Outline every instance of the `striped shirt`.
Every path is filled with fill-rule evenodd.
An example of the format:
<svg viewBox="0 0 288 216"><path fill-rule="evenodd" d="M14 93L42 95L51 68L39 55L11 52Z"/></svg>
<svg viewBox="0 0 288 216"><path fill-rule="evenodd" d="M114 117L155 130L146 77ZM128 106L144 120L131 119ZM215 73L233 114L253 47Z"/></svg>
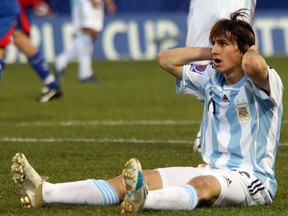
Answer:
<svg viewBox="0 0 288 216"><path fill-rule="evenodd" d="M202 153L203 160L212 167L218 169L226 169L239 168L244 169L254 174L265 186L268 190L271 196L274 197L277 189L277 183L275 177L275 159L280 136L281 121L283 112L282 97L284 87L280 78L276 71L272 68L268 67L268 72L271 92L269 96L252 82L246 75L237 83L233 85L226 85L225 79L223 74L218 72L209 65L202 67L200 71L192 64L183 66L183 79L176 82L176 89L179 94L188 94L195 95L199 100L203 102L205 110L203 116L201 133Z"/></svg>

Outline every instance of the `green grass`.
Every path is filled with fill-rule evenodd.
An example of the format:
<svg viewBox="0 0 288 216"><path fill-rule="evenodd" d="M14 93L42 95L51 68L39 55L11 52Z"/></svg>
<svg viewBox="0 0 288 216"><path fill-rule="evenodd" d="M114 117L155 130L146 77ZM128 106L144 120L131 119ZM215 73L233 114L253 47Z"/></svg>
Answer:
<svg viewBox="0 0 288 216"><path fill-rule="evenodd" d="M49 176L49 181L54 183L79 180L91 178L100 178L105 179L113 177L121 173L124 164L130 157L137 157L141 162L144 169L181 165L196 165L201 162L200 155L192 152L192 143L198 130L202 114L202 105L193 97L186 95L176 95L175 90L175 80L169 75L161 70L157 62L151 61L124 61L120 62L94 61L95 72L102 81L98 84L82 84L77 81L77 64L72 64L67 68L62 87L64 92L64 98L41 105L35 101L42 86L38 78L26 64L18 64L8 65L0 85L0 149L1 155L0 172L0 215L115 215L119 214L120 206L78 206L50 205L40 209L23 209L19 201L20 193L11 178L10 169L12 156L17 152L24 152L33 166L44 176ZM276 172L279 188L273 205L242 208L238 207L220 208L198 208L192 211L162 212L145 211L143 215L239 215L288 215L288 183L287 179L288 167L288 153L287 112L284 112L280 147L276 163ZM282 78L284 85L288 83L287 69L288 65L287 59L279 57L267 59L269 63L277 69ZM285 89L284 100L284 110L287 105L287 89Z"/></svg>

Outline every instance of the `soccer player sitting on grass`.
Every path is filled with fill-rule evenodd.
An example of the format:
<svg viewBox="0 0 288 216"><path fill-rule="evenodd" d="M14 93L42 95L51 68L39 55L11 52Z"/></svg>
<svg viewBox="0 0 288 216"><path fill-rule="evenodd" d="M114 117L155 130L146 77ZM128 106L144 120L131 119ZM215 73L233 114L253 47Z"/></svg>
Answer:
<svg viewBox="0 0 288 216"><path fill-rule="evenodd" d="M39 175L28 162L24 154L18 153L13 157L12 172L14 181L22 188L22 203L27 207L40 207L50 203L104 205L108 205L122 203L122 213L136 213L144 209L161 210L190 210L200 206L240 206L263 205L271 204L275 196L277 188L277 182L275 178L275 159L280 136L281 120L283 111L282 102L283 84L276 71L268 66L264 58L259 55L255 41L255 36L251 25L241 19L245 16L245 11L238 11L232 13L230 19L220 19L213 27L210 34L211 48L178 48L160 52L158 57L160 66L177 78L177 92L191 94L204 101L205 111L203 115L202 139L202 156L206 166L196 167L171 167L142 171L140 163L136 158L130 159L125 165L122 175L109 180L91 180L53 184L48 182ZM212 59L213 63L207 67L204 73L196 73L191 66L190 61Z"/></svg>

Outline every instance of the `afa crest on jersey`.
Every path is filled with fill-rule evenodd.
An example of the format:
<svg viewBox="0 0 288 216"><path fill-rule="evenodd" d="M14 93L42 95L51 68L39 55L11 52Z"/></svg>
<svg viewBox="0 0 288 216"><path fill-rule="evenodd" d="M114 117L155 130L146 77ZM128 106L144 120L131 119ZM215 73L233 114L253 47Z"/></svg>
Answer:
<svg viewBox="0 0 288 216"><path fill-rule="evenodd" d="M191 68L190 71L197 72L195 73L201 74L206 70L207 66L208 65L195 64L191 64Z"/></svg>
<svg viewBox="0 0 288 216"><path fill-rule="evenodd" d="M250 119L251 116L249 107L247 102L243 102L241 103L237 103L236 106L238 118L240 121L244 121Z"/></svg>

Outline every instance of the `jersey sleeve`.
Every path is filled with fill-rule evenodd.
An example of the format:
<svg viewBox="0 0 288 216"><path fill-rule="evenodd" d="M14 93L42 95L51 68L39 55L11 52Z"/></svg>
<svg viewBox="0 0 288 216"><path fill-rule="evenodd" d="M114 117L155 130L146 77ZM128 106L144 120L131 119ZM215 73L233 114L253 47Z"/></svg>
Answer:
<svg viewBox="0 0 288 216"><path fill-rule="evenodd" d="M205 84L208 80L207 71L209 67L209 65L201 65L202 67L203 68L199 69L199 65L196 65L192 63L183 66L182 75L182 80L178 79L176 81L176 92L179 94L188 94L196 96L198 100L200 100L203 104L205 97L204 99L205 91Z"/></svg>
<svg viewBox="0 0 288 216"><path fill-rule="evenodd" d="M273 106L277 106L282 102L282 98L284 87L280 77L279 77L278 73L274 69L269 66L267 66L268 73L269 79L270 91L270 95L268 95L261 89L255 85L254 88L258 93L259 97L263 100L267 100L271 102L272 102Z"/></svg>

